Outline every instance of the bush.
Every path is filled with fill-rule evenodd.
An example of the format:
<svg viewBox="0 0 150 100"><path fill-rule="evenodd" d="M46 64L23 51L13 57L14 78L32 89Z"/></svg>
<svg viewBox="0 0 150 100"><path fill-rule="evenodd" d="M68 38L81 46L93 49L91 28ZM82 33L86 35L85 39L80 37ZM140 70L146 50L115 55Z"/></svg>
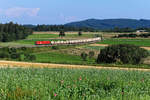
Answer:
<svg viewBox="0 0 150 100"><path fill-rule="evenodd" d="M19 59L20 58L20 54L18 53L13 53L9 56L11 56L11 59Z"/></svg>
<svg viewBox="0 0 150 100"><path fill-rule="evenodd" d="M18 52L17 51L17 49L15 48L8 48L9 55L10 54Z"/></svg>
<svg viewBox="0 0 150 100"><path fill-rule="evenodd" d="M86 61L88 55L86 54L88 53L82 52L81 54L81 58L85 61Z"/></svg>
<svg viewBox="0 0 150 100"><path fill-rule="evenodd" d="M0 52L0 58L9 58L9 53L4 51L5 52Z"/></svg>
<svg viewBox="0 0 150 100"><path fill-rule="evenodd" d="M29 58L30 61L32 61L36 60L36 56L34 55L30 55Z"/></svg>
<svg viewBox="0 0 150 100"><path fill-rule="evenodd" d="M95 57L93 56L95 55L94 51L90 51L89 54L89 58Z"/></svg>
<svg viewBox="0 0 150 100"><path fill-rule="evenodd" d="M78 33L78 36L81 36L82 34L82 32L80 30Z"/></svg>
<svg viewBox="0 0 150 100"><path fill-rule="evenodd" d="M54 50L58 50L60 48L57 46L52 46L53 51Z"/></svg>
<svg viewBox="0 0 150 100"><path fill-rule="evenodd" d="M149 56L149 52L148 51L144 49L134 45L124 44L121 44L117 45L112 45L105 48L101 50L99 56L98 54L97 63L110 63L121 62L125 64L137 64L142 63L142 59L147 57Z"/></svg>
<svg viewBox="0 0 150 100"><path fill-rule="evenodd" d="M64 37L65 35L65 33L62 29L59 34L59 37Z"/></svg>

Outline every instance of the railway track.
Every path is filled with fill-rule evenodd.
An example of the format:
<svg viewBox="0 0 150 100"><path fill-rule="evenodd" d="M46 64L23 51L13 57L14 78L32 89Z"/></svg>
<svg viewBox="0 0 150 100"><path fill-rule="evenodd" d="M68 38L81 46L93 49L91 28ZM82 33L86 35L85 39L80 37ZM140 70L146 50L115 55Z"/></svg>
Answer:
<svg viewBox="0 0 150 100"><path fill-rule="evenodd" d="M77 40L69 40L63 41L65 40L61 41L51 41L51 44L46 45L40 44L42 45L24 45L10 46L8 47L13 47L17 48L26 47L30 48L41 47L49 47L53 46L66 45L80 45L84 44L95 43L99 41L101 41L101 37L98 37L96 38L83 39ZM2 48L1 46L0 48Z"/></svg>

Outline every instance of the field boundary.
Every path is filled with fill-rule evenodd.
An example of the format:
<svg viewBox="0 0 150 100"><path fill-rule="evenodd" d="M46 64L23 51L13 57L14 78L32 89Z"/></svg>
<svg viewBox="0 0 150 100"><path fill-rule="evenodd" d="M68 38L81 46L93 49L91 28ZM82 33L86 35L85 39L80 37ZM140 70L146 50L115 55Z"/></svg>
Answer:
<svg viewBox="0 0 150 100"><path fill-rule="evenodd" d="M138 71L150 71L150 69L133 68L126 68L112 67L97 66L78 65L74 65L64 64L58 64L44 63L37 63L23 62L12 61L8 61L0 60L0 67L3 68L8 68L6 67L14 68L62 68L77 69L108 69L119 70L123 70Z"/></svg>

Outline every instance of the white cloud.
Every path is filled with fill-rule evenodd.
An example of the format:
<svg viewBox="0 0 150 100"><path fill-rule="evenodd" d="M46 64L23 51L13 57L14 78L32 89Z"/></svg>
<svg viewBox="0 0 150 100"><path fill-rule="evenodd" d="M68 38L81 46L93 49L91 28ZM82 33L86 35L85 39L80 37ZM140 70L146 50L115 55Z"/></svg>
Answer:
<svg viewBox="0 0 150 100"><path fill-rule="evenodd" d="M69 22L76 21L77 20L76 16L65 16L64 14L60 13L59 15L60 19L64 21L65 22Z"/></svg>
<svg viewBox="0 0 150 100"><path fill-rule="evenodd" d="M27 16L37 16L40 9L41 8L29 8L17 7L13 7L15 8L1 9L0 10L0 14L2 14L8 17L14 17Z"/></svg>

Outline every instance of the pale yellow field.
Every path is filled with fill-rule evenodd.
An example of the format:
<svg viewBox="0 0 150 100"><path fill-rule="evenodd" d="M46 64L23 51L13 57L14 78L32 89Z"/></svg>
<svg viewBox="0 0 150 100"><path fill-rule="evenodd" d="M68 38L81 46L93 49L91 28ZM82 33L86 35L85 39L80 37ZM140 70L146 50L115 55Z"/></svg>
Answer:
<svg viewBox="0 0 150 100"><path fill-rule="evenodd" d="M78 65L74 65L60 64L55 64L41 63L33 63L23 62L9 61L0 61L0 67L3 68L8 68L6 67L15 68L64 68L75 69L73 68L78 69L82 69L80 68L85 69L83 68L88 69L93 69L91 68L98 69L107 69L122 70L129 70L133 71L131 70L144 71L150 71L150 69L143 69L137 68L139 69L135 68L125 68L111 67L96 66L90 66Z"/></svg>

